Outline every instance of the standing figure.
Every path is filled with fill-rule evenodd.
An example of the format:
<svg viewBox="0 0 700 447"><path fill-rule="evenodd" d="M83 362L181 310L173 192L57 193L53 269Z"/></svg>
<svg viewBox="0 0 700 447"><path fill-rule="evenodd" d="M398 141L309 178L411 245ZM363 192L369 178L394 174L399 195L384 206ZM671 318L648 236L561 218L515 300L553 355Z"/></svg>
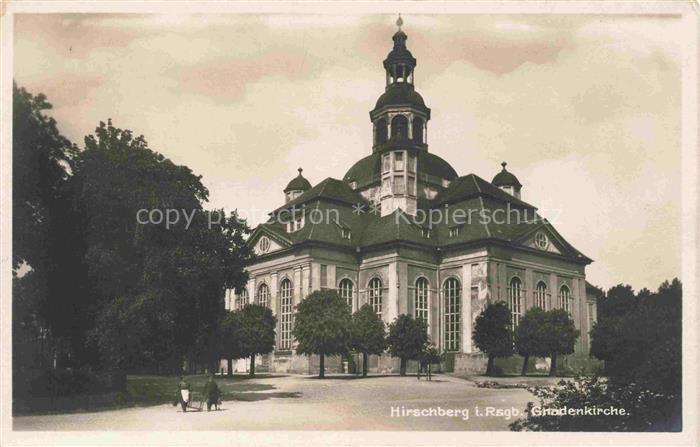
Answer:
<svg viewBox="0 0 700 447"><path fill-rule="evenodd" d="M203 394L206 401L207 407L207 411L210 411L212 405L214 405L218 410L218 406L220 397L220 391L217 384L214 380L214 375L210 374L209 378L204 388Z"/></svg>
<svg viewBox="0 0 700 447"><path fill-rule="evenodd" d="M189 382L185 381L184 375L181 375L179 384L178 385L178 396L183 412L187 412L187 406L190 400L191 396L191 388Z"/></svg>

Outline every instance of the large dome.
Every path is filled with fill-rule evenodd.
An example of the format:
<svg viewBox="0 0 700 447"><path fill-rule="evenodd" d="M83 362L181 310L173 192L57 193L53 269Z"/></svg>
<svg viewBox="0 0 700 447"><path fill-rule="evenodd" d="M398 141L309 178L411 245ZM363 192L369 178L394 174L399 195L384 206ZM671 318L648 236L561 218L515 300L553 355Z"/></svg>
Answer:
<svg viewBox="0 0 700 447"><path fill-rule="evenodd" d="M355 163L347 172L343 178L344 182L349 182L356 181L360 187L380 180L380 176L381 152L376 152ZM420 149L417 153L417 169L421 175L428 175L444 179L452 180L458 176L456 172L448 162L438 156Z"/></svg>

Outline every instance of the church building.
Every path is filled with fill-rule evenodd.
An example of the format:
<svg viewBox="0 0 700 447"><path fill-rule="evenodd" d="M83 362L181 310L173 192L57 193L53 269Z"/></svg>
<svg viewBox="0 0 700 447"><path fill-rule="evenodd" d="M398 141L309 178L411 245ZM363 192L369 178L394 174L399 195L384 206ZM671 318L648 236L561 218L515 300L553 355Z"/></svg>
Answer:
<svg viewBox="0 0 700 447"><path fill-rule="evenodd" d="M383 63L387 85L369 114L374 143L365 156L350 167L342 179L328 178L312 186L301 170L280 193L280 200L267 221L256 228L248 240L258 255L255 263L247 268L250 278L246 289L226 292L226 308L233 310L251 302L270 307L277 320L275 351L255 361L260 371L315 373L319 358L296 355L292 335L295 307L314 290L335 289L354 311L366 303L388 324L402 313L427 320L430 339L441 352L446 352L455 371L484 372L486 359L474 346L471 336L475 318L489 302L504 301L509 306L514 326L533 305L544 309L561 308L569 312L581 334L573 357L588 357L589 331L596 318L596 292L585 280L585 267L593 261L573 247L549 222L537 215L537 208L523 200L524 185L504 162L490 181L473 174L459 175L448 162L430 150L428 126L432 112L413 84L417 61L407 47L400 17L392 48ZM370 372L398 372L398 360L386 355L370 357ZM340 372L359 358L327 360L329 372Z"/></svg>

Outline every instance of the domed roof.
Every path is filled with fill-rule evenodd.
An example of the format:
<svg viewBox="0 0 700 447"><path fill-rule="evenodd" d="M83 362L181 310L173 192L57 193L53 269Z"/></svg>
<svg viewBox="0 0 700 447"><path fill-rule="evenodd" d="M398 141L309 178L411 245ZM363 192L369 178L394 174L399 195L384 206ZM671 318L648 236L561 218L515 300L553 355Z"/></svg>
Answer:
<svg viewBox="0 0 700 447"><path fill-rule="evenodd" d="M519 188L522 186L518 180L516 176L506 170L507 162L501 162L502 169L493 179L491 183L496 186L500 187L505 186L513 186Z"/></svg>
<svg viewBox="0 0 700 447"><path fill-rule="evenodd" d="M295 190L299 190L304 191L311 189L311 185L309 181L302 176L303 168L298 168L298 172L299 172L298 176L293 179L289 182L287 186L284 190L285 193L289 191Z"/></svg>
<svg viewBox="0 0 700 447"><path fill-rule="evenodd" d="M385 106L392 105L411 105L422 108L426 108L424 101L421 95L415 91L413 85L406 83L395 83L390 86L378 99L375 106L375 110L379 109Z"/></svg>
<svg viewBox="0 0 700 447"><path fill-rule="evenodd" d="M381 158L382 152L376 152L356 162L348 171L342 179L346 182L356 181L360 185L365 185L380 180ZM448 162L438 156L423 150L417 150L417 158L418 170L421 175L425 174L445 179L451 180L457 177L457 173Z"/></svg>

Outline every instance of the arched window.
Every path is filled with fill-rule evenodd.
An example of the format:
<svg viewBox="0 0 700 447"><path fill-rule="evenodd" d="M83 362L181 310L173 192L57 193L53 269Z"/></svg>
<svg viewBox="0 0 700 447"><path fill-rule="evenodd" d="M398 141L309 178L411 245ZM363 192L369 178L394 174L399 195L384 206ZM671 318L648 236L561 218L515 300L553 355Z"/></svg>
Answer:
<svg viewBox="0 0 700 447"><path fill-rule="evenodd" d="M416 280L414 295L415 293L415 319L421 318L428 323L429 295L429 285L427 279L423 277L421 277Z"/></svg>
<svg viewBox="0 0 700 447"><path fill-rule="evenodd" d="M406 138L408 137L408 119L403 115L396 115L391 122L391 136L394 137L398 136Z"/></svg>
<svg viewBox="0 0 700 447"><path fill-rule="evenodd" d="M381 144L386 142L387 138L387 121L383 118L378 120L375 124L375 144Z"/></svg>
<svg viewBox="0 0 700 447"><path fill-rule="evenodd" d="M248 294L247 289L243 288L241 291L237 296L236 294L235 303L235 310L239 310L243 308L248 301Z"/></svg>
<svg viewBox="0 0 700 447"><path fill-rule="evenodd" d="M413 138L413 142L419 144L423 144L423 127L424 123L422 118L417 117L413 119L412 128Z"/></svg>
<svg viewBox="0 0 700 447"><path fill-rule="evenodd" d="M292 314L293 304L293 287L292 283L289 279L285 279L281 282L280 289L281 307L280 312L281 316L280 345L280 349L285 350L291 349Z"/></svg>
<svg viewBox="0 0 700 447"><path fill-rule="evenodd" d="M269 303L269 297L270 295L269 288L266 283L265 285L264 283L259 286L258 291L258 304L265 307L268 307Z"/></svg>
<svg viewBox="0 0 700 447"><path fill-rule="evenodd" d="M345 299L348 305L352 310L353 292L353 284L351 280L347 278L345 278L340 281L339 286L339 293L341 297Z"/></svg>
<svg viewBox="0 0 700 447"><path fill-rule="evenodd" d="M461 321L460 317L461 311L461 287L459 281L455 278L448 278L443 285L443 295L445 306L444 317L445 351L459 351L460 347L460 343Z"/></svg>
<svg viewBox="0 0 700 447"><path fill-rule="evenodd" d="M547 285L542 281L538 281L535 292L535 306L536 306L546 311L547 299Z"/></svg>
<svg viewBox="0 0 700 447"><path fill-rule="evenodd" d="M508 306L511 311L511 320L514 334L518 326L521 313L522 281L517 277L513 277L510 282L510 285L508 289Z"/></svg>
<svg viewBox="0 0 700 447"><path fill-rule="evenodd" d="M368 286L369 302L376 314L381 318L382 312L382 282L380 278L376 277L370 281Z"/></svg>
<svg viewBox="0 0 700 447"><path fill-rule="evenodd" d="M571 307L570 303L571 299L571 294L570 290L567 285L562 285L559 291L559 296L560 308L563 309L569 313L571 313Z"/></svg>

